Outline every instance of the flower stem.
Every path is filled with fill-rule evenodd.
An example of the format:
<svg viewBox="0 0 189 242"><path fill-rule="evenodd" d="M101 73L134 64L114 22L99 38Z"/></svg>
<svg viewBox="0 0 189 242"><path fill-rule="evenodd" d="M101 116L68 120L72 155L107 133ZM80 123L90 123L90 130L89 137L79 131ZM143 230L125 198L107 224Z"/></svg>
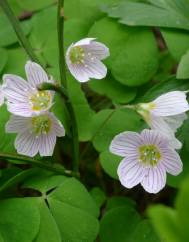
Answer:
<svg viewBox="0 0 189 242"><path fill-rule="evenodd" d="M58 1L57 18L57 25L58 37L59 55L59 66L61 81L62 85L66 88L67 87L66 72L66 68L64 52L64 0L60 0Z"/></svg>
<svg viewBox="0 0 189 242"><path fill-rule="evenodd" d="M63 87L67 87L66 70L65 60L64 49L64 11L63 13L64 7L64 0L58 0L57 20L58 36L59 56L59 64L60 74L61 84L65 86ZM76 172L80 171L79 170L79 149L78 132L77 123L73 107L70 101L69 94L69 92L66 101L66 105L70 115L71 126L73 146L73 170ZM61 91L63 90L58 89Z"/></svg>
<svg viewBox="0 0 189 242"><path fill-rule="evenodd" d="M28 157L15 154L2 153L1 151L0 155L0 159L1 158L8 160L18 160L23 161L36 167L37 167L54 172L58 174L60 174L66 176L70 176L79 177L79 174L70 170L66 170L63 168L58 167L49 165L50 164L40 162L40 161L30 158L28 158Z"/></svg>
<svg viewBox="0 0 189 242"><path fill-rule="evenodd" d="M20 26L19 20L17 19L9 5L7 1L8 0L0 0L0 5L2 8L7 17L11 23L17 36L20 43L22 47L23 47L30 58L32 60L39 63L39 61L37 57L33 51L32 47L27 39Z"/></svg>

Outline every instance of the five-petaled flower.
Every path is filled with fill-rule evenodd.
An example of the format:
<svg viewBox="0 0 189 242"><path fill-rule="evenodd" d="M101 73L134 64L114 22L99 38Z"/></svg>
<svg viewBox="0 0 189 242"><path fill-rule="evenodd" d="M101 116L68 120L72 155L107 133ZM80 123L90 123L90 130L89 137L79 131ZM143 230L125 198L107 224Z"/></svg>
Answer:
<svg viewBox="0 0 189 242"><path fill-rule="evenodd" d="M65 135L65 131L63 126L60 122L54 115L53 113L47 112L40 115L35 116L31 117L24 117L12 115L10 119L6 125L6 133L18 133L15 142L15 147L18 153L24 155L28 156L33 157L39 152L40 156L52 156L56 142L56 137L61 137Z"/></svg>
<svg viewBox="0 0 189 242"><path fill-rule="evenodd" d="M180 158L176 151L170 146L168 139L156 130L151 130L145 129L139 134L135 132L124 132L116 136L112 141L110 147L111 152L124 158L121 162L118 168L118 174L121 184L127 188L131 188L135 186L140 183L147 192L152 193L157 193L165 187L166 181L166 172L167 172L175 176L179 174L182 170L182 163Z"/></svg>
<svg viewBox="0 0 189 242"><path fill-rule="evenodd" d="M9 112L13 113L13 114L25 117L29 117L40 114L49 110L53 103L53 99L54 93L53 91L38 91L38 85L44 82L53 82L53 80L49 79L48 76L41 66L34 62L28 61L25 66L26 75L28 81L26 81L20 77L15 75L9 74L4 74L3 78L4 83L3 88L4 95L7 100L7 105Z"/></svg>
<svg viewBox="0 0 189 242"><path fill-rule="evenodd" d="M148 103L142 103L137 105L137 111L142 115L144 119L151 128L157 130L167 137L170 141L170 142L175 149L180 149L182 146L181 142L175 137L175 133L180 126L181 126L183 122L187 117L188 116L184 113L189 110L189 105L186 99L186 92L182 91L173 91L162 95L157 98L153 101Z"/></svg>
<svg viewBox="0 0 189 242"><path fill-rule="evenodd" d="M107 69L106 67L101 61L109 56L109 49L103 44L99 42L95 41L95 38L85 38L75 43L71 44L66 53L66 62L69 69L71 73L75 78L77 80L81 82L86 82L90 80L90 78L99 79L101 79L105 77L107 73Z"/></svg>

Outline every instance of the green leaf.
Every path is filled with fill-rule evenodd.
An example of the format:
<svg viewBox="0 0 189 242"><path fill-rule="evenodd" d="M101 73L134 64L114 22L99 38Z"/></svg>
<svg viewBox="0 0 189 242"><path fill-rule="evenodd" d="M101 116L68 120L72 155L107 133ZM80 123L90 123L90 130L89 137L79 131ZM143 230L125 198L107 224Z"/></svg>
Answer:
<svg viewBox="0 0 189 242"><path fill-rule="evenodd" d="M99 208L101 208L101 207L104 203L106 200L106 196L104 192L105 191L103 191L98 187L94 187L90 192L91 195Z"/></svg>
<svg viewBox="0 0 189 242"><path fill-rule="evenodd" d="M132 101L136 96L137 91L135 88L131 88L121 84L122 83L117 82L113 77L109 75L106 78L99 81L100 80L93 80L88 83L89 87L94 91L102 95L104 95L111 99L112 99L112 101L119 103L128 103Z"/></svg>
<svg viewBox="0 0 189 242"><path fill-rule="evenodd" d="M36 201L35 199L25 198L16 198L12 199L0 200L0 211L1 215L0 220L0 232L5 242L20 242L33 241L38 232L39 228L40 218L39 212Z"/></svg>
<svg viewBox="0 0 189 242"><path fill-rule="evenodd" d="M188 31L179 30L165 29L161 29L161 32L165 41L167 46L170 53L175 59L175 60L179 62L181 58L186 52L189 48L189 36Z"/></svg>
<svg viewBox="0 0 189 242"><path fill-rule="evenodd" d="M136 206L136 202L133 200L132 200L129 198L121 196L114 196L110 198L109 198L107 202L106 209L106 211L113 209L117 207L128 207L128 209L134 208Z"/></svg>
<svg viewBox="0 0 189 242"><path fill-rule="evenodd" d="M32 11L34 11L42 9L49 6L50 5L54 4L57 1L53 0L39 0L35 2L32 0L18 0L18 2L21 8L25 10Z"/></svg>
<svg viewBox="0 0 189 242"><path fill-rule="evenodd" d="M120 162L123 158L110 153L110 152L106 150L100 154L100 163L105 172L110 176L115 179L118 179L117 170L118 166L120 163Z"/></svg>
<svg viewBox="0 0 189 242"><path fill-rule="evenodd" d="M124 206L126 207L117 207L107 211L101 221L100 226L100 236L101 242L129 242L129 239L131 235L140 221L141 219L140 217L134 209Z"/></svg>
<svg viewBox="0 0 189 242"><path fill-rule="evenodd" d="M0 57L1 55L0 62L0 74L2 72L3 68L4 68L6 63L7 63L8 58L7 53L5 49L0 49Z"/></svg>
<svg viewBox="0 0 189 242"><path fill-rule="evenodd" d="M169 77L166 81L159 83L155 85L151 88L149 88L145 94L141 97L136 100L137 103L142 102L148 102L152 101L159 96L164 93L171 91L178 90L185 91L189 89L189 83L186 81L182 80L178 80L173 76L171 77Z"/></svg>
<svg viewBox="0 0 189 242"><path fill-rule="evenodd" d="M74 241L81 242L93 242L95 239L97 235L98 231L98 223L96 219L91 215L83 210L79 208L71 206L69 204L61 202L55 199L51 198L48 199L48 200L50 207L51 212L55 219L58 227L60 231L62 239L62 242L76 242Z"/></svg>
<svg viewBox="0 0 189 242"><path fill-rule="evenodd" d="M184 55L182 57L177 70L177 78L180 79L188 79L189 77L189 67L188 69L189 63L189 51L186 51L188 52Z"/></svg>
<svg viewBox="0 0 189 242"><path fill-rule="evenodd" d="M0 15L0 30L1 28L0 35L0 46L8 46L17 42L18 40L16 35L9 21L5 15ZM25 35L27 35L29 34L31 30L31 26L30 21L22 21L24 22L20 23Z"/></svg>
<svg viewBox="0 0 189 242"><path fill-rule="evenodd" d="M92 198L89 194L84 186L74 178L67 178L59 187L50 194L49 198L52 198L60 201L65 204L66 203L74 207L76 207L86 211L86 212L90 213L94 216L97 217L99 213L98 209Z"/></svg>
<svg viewBox="0 0 189 242"><path fill-rule="evenodd" d="M93 137L92 141L94 146L97 150L101 152L109 149L110 142L111 142L115 135L119 134L120 132L127 131L139 131L141 127L142 123L142 122L139 115L134 112L133 110L128 109L124 108L126 109L118 110L110 110L112 109L103 110L98 113L94 116L92 125L93 133Z"/></svg>
<svg viewBox="0 0 189 242"><path fill-rule="evenodd" d="M127 25L136 26L147 26L168 27L184 29L189 29L189 23L188 19L187 10L189 11L189 4L187 0L167 0L159 2L155 1L149 1L153 4L141 3L134 2L126 0L115 6L109 5L102 8L103 11L107 13L110 17L119 18L119 22Z"/></svg>
<svg viewBox="0 0 189 242"><path fill-rule="evenodd" d="M160 238L158 237L153 228L149 220L144 220L138 224L135 229L134 232L131 237L130 242L161 242Z"/></svg>
<svg viewBox="0 0 189 242"><path fill-rule="evenodd" d="M111 19L107 18L103 18L95 23L90 30L88 35L97 37L99 41L100 41L107 45L110 50L110 55L105 62L108 66L112 72L113 77L118 81L124 85L133 86L139 86L149 81L153 76L156 72L158 67L158 56L157 45L154 37L152 33L149 29L143 28L133 28L124 26Z"/></svg>
<svg viewBox="0 0 189 242"><path fill-rule="evenodd" d="M179 234L177 226L176 215L175 211L173 209L169 208L167 208L161 205L157 205L157 206L150 208L149 213L150 216L157 232L162 240L166 241L167 242L185 242L181 240L179 238Z"/></svg>
<svg viewBox="0 0 189 242"><path fill-rule="evenodd" d="M61 235L60 237L60 232L54 219L51 213L44 200L42 199L41 198L39 202L40 218L40 224L39 231L35 240L33 241L36 242L62 242Z"/></svg>

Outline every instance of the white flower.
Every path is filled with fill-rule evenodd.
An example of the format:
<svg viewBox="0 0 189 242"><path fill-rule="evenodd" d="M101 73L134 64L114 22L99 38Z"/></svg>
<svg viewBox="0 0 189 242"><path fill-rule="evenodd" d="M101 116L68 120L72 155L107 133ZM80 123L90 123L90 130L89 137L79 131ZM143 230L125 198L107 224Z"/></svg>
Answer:
<svg viewBox="0 0 189 242"><path fill-rule="evenodd" d="M135 186L140 183L147 192L152 193L156 193L163 189L166 183L166 172L167 172L175 176L179 174L182 170L182 163L180 158L176 151L171 147L167 138L160 133L155 130L149 130L145 129L140 134L133 132L124 132L116 136L112 141L110 147L110 151L115 154L125 158L121 162L118 168L118 174L121 184L127 188L131 188Z"/></svg>
<svg viewBox="0 0 189 242"><path fill-rule="evenodd" d="M4 96L3 89L3 85L0 85L0 105L1 107L4 103Z"/></svg>
<svg viewBox="0 0 189 242"><path fill-rule="evenodd" d="M147 123L152 129L156 129L157 130L169 138L170 142L175 149L180 149L182 146L181 142L175 137L175 133L180 126L181 126L185 119L187 119L187 115L184 113L189 110L189 105L186 99L186 92L182 91L173 91L162 95L157 98L153 101L149 103L145 103L139 104L137 106L137 110L143 117Z"/></svg>
<svg viewBox="0 0 189 242"><path fill-rule="evenodd" d="M109 56L109 49L103 44L98 42L93 38L85 38L75 43L71 44L66 53L66 59L67 65L71 73L75 78L77 80L81 82L86 82L90 80L90 78L99 79L101 79L105 77L107 73L107 70L106 66L100 61L102 60Z"/></svg>
<svg viewBox="0 0 189 242"><path fill-rule="evenodd" d="M3 90L5 97L7 101L8 110L13 114L21 116L28 117L39 114L48 110L52 105L53 97L55 92L49 91L38 91L37 86L44 82L53 82L48 77L46 73L41 66L34 62L28 61L25 66L26 75L28 81L26 81L20 77L15 75L7 74L3 76L4 85Z"/></svg>
<svg viewBox="0 0 189 242"><path fill-rule="evenodd" d="M61 137L65 135L65 131L64 128L58 119L51 113L47 112L40 115L35 116L31 117L24 117L12 115L10 119L6 125L6 133L18 133L15 142L15 147L18 153L24 155L28 156L33 157L39 152L40 156L52 156L56 142L56 137Z"/></svg>

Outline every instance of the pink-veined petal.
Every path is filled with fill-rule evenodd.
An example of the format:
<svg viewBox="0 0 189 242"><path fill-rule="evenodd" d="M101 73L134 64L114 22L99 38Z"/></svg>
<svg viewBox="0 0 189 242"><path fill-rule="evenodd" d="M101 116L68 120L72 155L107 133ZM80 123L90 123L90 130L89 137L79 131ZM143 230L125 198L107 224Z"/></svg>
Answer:
<svg viewBox="0 0 189 242"><path fill-rule="evenodd" d="M30 130L26 130L28 131L23 131L23 132L18 134L15 141L15 147L18 153L24 155L31 157L33 157L38 153L39 147L39 139L30 132Z"/></svg>
<svg viewBox="0 0 189 242"><path fill-rule="evenodd" d="M75 46L79 46L86 45L90 45L93 40L95 40L95 38L85 38L81 40L80 40L72 45Z"/></svg>
<svg viewBox="0 0 189 242"><path fill-rule="evenodd" d="M41 134L39 138L39 150L40 156L52 156L56 143L56 135L53 131L48 134Z"/></svg>
<svg viewBox="0 0 189 242"><path fill-rule="evenodd" d="M145 174L145 170L144 169L141 165L137 159L129 158L124 158L121 162L119 166L118 167L118 173L119 179L122 185L127 188L131 188L135 186L141 182Z"/></svg>
<svg viewBox="0 0 189 242"><path fill-rule="evenodd" d="M166 149L166 148L162 150L161 149L162 157L162 163L164 166L167 172L170 173L170 174L175 176L181 173L183 169L183 165L181 160L180 157L177 152L171 149Z"/></svg>
<svg viewBox="0 0 189 242"><path fill-rule="evenodd" d="M142 144L142 140L140 136L140 135L135 132L124 132L122 133L121 133L116 136L115 136L110 145L110 149L109 147L111 153L124 157L128 156L137 155L137 148Z"/></svg>
<svg viewBox="0 0 189 242"><path fill-rule="evenodd" d="M146 174L143 179L141 183L141 184L145 190L149 193L157 193L165 187L166 183L166 172L164 167L160 165L159 166L153 167L151 167L147 168Z"/></svg>
<svg viewBox="0 0 189 242"><path fill-rule="evenodd" d="M44 82L50 82L46 72L44 70L40 65L34 62L28 61L25 66L26 75L29 83L34 87L38 87L36 86Z"/></svg>
<svg viewBox="0 0 189 242"><path fill-rule="evenodd" d="M169 145L169 141L168 141L167 137L166 137L161 133L157 130L153 130L145 129L141 132L141 136L143 140L143 144L148 144L146 145L150 144L155 145L159 147L169 146L167 145Z"/></svg>
<svg viewBox="0 0 189 242"><path fill-rule="evenodd" d="M100 60L96 59L93 60L93 61L89 59L87 59L85 63L85 66L83 67L85 72L90 78L99 79L103 79L107 74L107 68Z"/></svg>
<svg viewBox="0 0 189 242"><path fill-rule="evenodd" d="M65 130L62 124L61 123L56 117L53 113L49 113L49 117L51 118L52 124L52 128L58 138L59 137L65 136Z"/></svg>
<svg viewBox="0 0 189 242"><path fill-rule="evenodd" d="M94 58L94 57L100 60L102 60L106 58L110 55L109 50L109 48L108 48L103 44L99 42L93 41L89 44L91 45L86 45L84 48L85 52L89 58Z"/></svg>
<svg viewBox="0 0 189 242"><path fill-rule="evenodd" d="M181 127L184 121L187 119L187 115L185 113L181 113L183 114L180 114L172 116L165 117L163 118L164 120L169 126L173 131L175 133L179 127Z"/></svg>
<svg viewBox="0 0 189 242"><path fill-rule="evenodd" d="M6 132L9 133L13 133L22 132L28 130L32 129L31 128L31 122L30 120L32 119L25 117L13 115L11 115L10 119L6 124Z"/></svg>
<svg viewBox="0 0 189 242"><path fill-rule="evenodd" d="M153 102L155 104L155 108L151 110L151 112L153 115L160 116L170 116L180 114L185 112L189 110L189 105L186 99L186 93L183 91L173 91L162 95L155 99Z"/></svg>
<svg viewBox="0 0 189 242"><path fill-rule="evenodd" d="M88 75L85 71L85 69L82 65L68 64L68 66L69 70L74 77L74 78L80 82L86 82L90 80L88 79L90 79Z"/></svg>

